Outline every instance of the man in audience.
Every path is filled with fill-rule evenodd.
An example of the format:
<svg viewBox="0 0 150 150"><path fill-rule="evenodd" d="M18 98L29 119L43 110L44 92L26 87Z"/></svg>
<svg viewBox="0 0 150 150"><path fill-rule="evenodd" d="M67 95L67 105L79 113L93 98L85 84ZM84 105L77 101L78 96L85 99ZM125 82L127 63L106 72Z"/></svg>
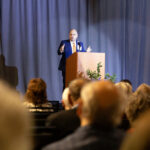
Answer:
<svg viewBox="0 0 150 150"><path fill-rule="evenodd" d="M0 80L0 149L3 150L30 150L32 149L31 144L31 139L29 135L32 135L31 130L31 119L27 111L23 105L20 99L20 95L15 91L14 91L8 87L3 83Z"/></svg>
<svg viewBox="0 0 150 150"><path fill-rule="evenodd" d="M49 127L55 127L57 132L53 139L56 141L56 140L60 139L73 132L80 125L80 121L76 113L76 112L78 105L78 100L80 97L80 92L82 88L87 82L87 80L85 79L79 78L81 79L76 79L72 81L69 85L69 90L68 101L70 105L71 106L69 110L66 110L58 112L54 114L51 114L48 118L46 122L46 126Z"/></svg>
<svg viewBox="0 0 150 150"><path fill-rule="evenodd" d="M46 146L43 150L58 150L56 149L63 150L117 150L119 147L122 140L124 134L119 130L114 128L118 125L118 124L121 118L121 103L122 95L112 82L108 81L99 81L95 82L92 82L84 86L81 92L81 97L80 102L78 108L78 114L80 118L81 124L81 126L72 134L62 140L51 145Z"/></svg>

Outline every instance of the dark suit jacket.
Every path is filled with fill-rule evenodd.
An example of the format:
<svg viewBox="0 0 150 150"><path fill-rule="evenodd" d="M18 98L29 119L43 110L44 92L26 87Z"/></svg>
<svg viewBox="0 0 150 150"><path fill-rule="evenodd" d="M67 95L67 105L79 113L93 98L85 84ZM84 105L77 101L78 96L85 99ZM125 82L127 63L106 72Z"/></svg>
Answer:
<svg viewBox="0 0 150 150"><path fill-rule="evenodd" d="M61 42L57 52L59 54L57 55L62 55L62 57L60 61L58 69L61 70L65 71L66 60L71 54L72 56L72 48L70 42L70 40L65 40L61 41ZM87 52L85 50L82 42L76 41L76 52ZM65 43L64 52L65 53L60 53L60 49L62 45L63 46Z"/></svg>
<svg viewBox="0 0 150 150"><path fill-rule="evenodd" d="M108 130L98 129L92 126L86 126L84 127L80 127L72 134L58 142L48 145L44 148L41 150L118 150L122 141L124 134L122 131L115 129Z"/></svg>
<svg viewBox="0 0 150 150"><path fill-rule="evenodd" d="M55 141L62 138L71 133L75 131L80 125L80 121L77 115L76 114L76 109L78 108L75 108L70 110L64 111L66 110L58 112L50 115L47 119L46 123L46 127L52 127L56 128L56 134L53 135L53 137Z"/></svg>

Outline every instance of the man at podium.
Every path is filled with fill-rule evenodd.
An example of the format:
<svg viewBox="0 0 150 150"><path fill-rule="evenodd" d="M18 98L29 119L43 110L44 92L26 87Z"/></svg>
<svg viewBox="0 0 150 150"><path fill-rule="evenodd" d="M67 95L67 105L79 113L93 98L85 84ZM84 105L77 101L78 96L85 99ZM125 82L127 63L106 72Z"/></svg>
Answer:
<svg viewBox="0 0 150 150"><path fill-rule="evenodd" d="M57 55L62 55L59 65L58 69L62 71L63 83L63 89L65 89L65 73L66 59L71 55L76 52L86 52L86 50L84 48L83 43L77 40L78 36L77 30L75 29L71 29L69 33L69 39L67 40L62 40L59 47L57 53L59 54Z"/></svg>

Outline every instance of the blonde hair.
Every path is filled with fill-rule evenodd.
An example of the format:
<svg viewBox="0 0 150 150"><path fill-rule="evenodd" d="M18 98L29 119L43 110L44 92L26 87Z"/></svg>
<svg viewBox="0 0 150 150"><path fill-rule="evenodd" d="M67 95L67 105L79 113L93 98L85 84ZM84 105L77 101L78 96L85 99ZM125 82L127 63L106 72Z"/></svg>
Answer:
<svg viewBox="0 0 150 150"><path fill-rule="evenodd" d="M30 130L29 130L31 123L31 119L28 113L21 102L19 94L11 89L5 84L1 81L0 82L0 149L5 150L31 150L31 140L29 137Z"/></svg>

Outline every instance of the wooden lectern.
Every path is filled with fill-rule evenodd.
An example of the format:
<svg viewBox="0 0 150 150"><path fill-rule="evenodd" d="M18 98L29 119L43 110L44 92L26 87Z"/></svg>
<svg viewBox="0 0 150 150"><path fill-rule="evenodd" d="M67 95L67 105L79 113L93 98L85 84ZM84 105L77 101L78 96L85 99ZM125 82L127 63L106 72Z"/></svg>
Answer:
<svg viewBox="0 0 150 150"><path fill-rule="evenodd" d="M68 86L69 82L78 77L83 77L88 78L87 74L86 73L87 69L94 70L92 71L97 70L97 65L100 61L102 65L102 66L100 71L102 76L101 78L103 79L105 75L105 53L82 52L78 52L73 54L67 59L66 64L66 84L65 82L66 87Z"/></svg>

